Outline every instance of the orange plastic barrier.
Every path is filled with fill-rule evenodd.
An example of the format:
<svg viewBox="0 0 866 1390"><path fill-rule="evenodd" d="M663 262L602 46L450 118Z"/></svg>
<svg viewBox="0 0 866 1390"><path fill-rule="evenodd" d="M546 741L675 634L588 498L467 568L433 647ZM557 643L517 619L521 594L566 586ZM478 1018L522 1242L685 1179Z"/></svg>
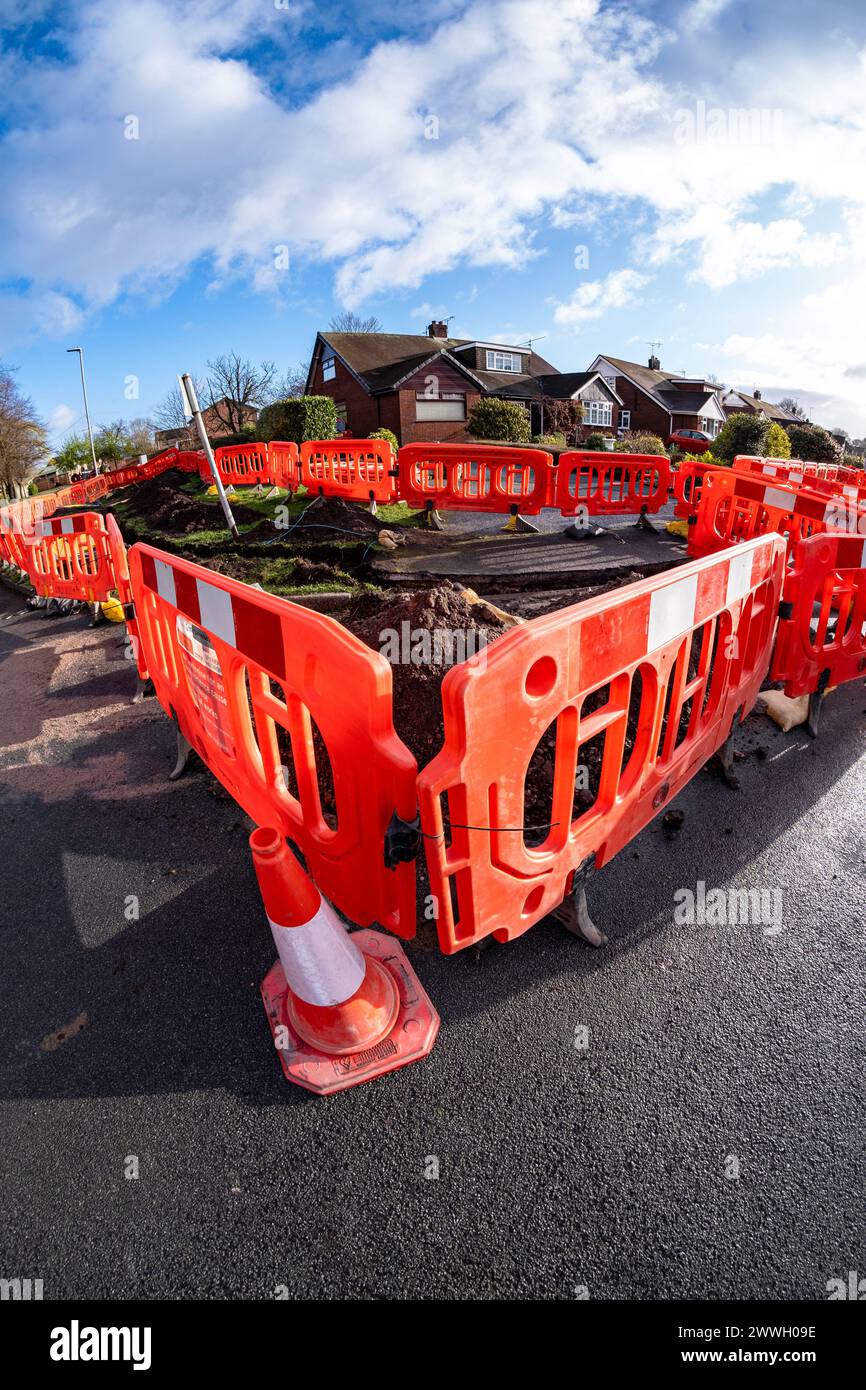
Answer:
<svg viewBox="0 0 866 1390"><path fill-rule="evenodd" d="M28 573L30 548L22 523L10 506L0 511L0 554L5 561L13 565L23 573Z"/></svg>
<svg viewBox="0 0 866 1390"><path fill-rule="evenodd" d="M311 493L379 503L389 503L396 499L395 459L389 441L381 439L306 440L300 447L300 481Z"/></svg>
<svg viewBox="0 0 866 1390"><path fill-rule="evenodd" d="M193 473L199 472L201 464L205 458L203 450L187 450L185 451L178 451L174 466L182 471Z"/></svg>
<svg viewBox="0 0 866 1390"><path fill-rule="evenodd" d="M294 493L300 484L300 464L298 446L292 441L271 441L268 446L269 464L269 483Z"/></svg>
<svg viewBox="0 0 866 1390"><path fill-rule="evenodd" d="M785 693L792 696L807 694L863 676L866 671L866 542L862 535L849 536L829 532L802 540L793 547L792 563L787 570L778 633L771 671L771 678L785 682Z"/></svg>
<svg viewBox="0 0 866 1390"><path fill-rule="evenodd" d="M412 862L385 868L384 844L393 813L409 822L415 815L415 760L393 731L390 668L384 657L368 648L332 619L139 543L129 551L130 576L144 663L163 708L177 720L180 731L227 790L258 825L274 825L301 847L309 871L325 895L360 926L377 921L404 937L415 932L415 871ZM333 784L333 807L322 790L330 770Z"/></svg>
<svg viewBox="0 0 866 1390"><path fill-rule="evenodd" d="M120 531L113 514L109 513L105 519L107 538L115 584L120 602L124 610L124 618L128 636L132 643L138 674L141 681L145 682L148 678L136 616L126 548Z"/></svg>
<svg viewBox="0 0 866 1390"><path fill-rule="evenodd" d="M724 469L705 470L696 509L689 517L690 524L688 548L691 555L705 555L755 536L775 531L794 542L804 537L830 529L857 531L863 525L864 515L853 499L818 493L808 488Z"/></svg>
<svg viewBox="0 0 866 1390"><path fill-rule="evenodd" d="M784 573L785 544L778 536L767 536L518 626L446 675L442 687L445 722L444 748L418 776L419 797L431 890L437 903L439 940L442 951L450 955L492 933L500 941L514 939L562 903L577 870L594 863L599 868L628 843L726 741L735 720L749 710L767 673ZM537 751L550 758L552 740L554 771L549 816L526 817L526 776ZM588 807L576 797L576 778L592 740L603 739L595 795ZM527 839L541 832L534 848Z"/></svg>
<svg viewBox="0 0 866 1390"><path fill-rule="evenodd" d="M413 507L449 510L473 510L497 512L517 511L535 515L545 506L552 505L552 454L540 449L524 449L512 446L426 443L404 445L398 453L399 497Z"/></svg>
<svg viewBox="0 0 866 1390"><path fill-rule="evenodd" d="M255 443L247 445L219 447L213 452L220 478L224 485L244 486L261 484L268 481L268 449L266 444ZM199 465L205 469L205 476L210 477L210 470L203 453Z"/></svg>
<svg viewBox="0 0 866 1390"><path fill-rule="evenodd" d="M735 456L733 464L733 470L758 473L766 477L772 477L783 483L799 485L805 482L807 487L814 491L829 495L839 495L860 500L866 499L866 472L849 469L824 467L823 473L819 474L811 470L817 469L818 465L810 465L794 460L787 461L753 456ZM851 477L827 476L829 472L847 475Z"/></svg>
<svg viewBox="0 0 866 1390"><path fill-rule="evenodd" d="M84 512L71 517L53 518L39 523L36 536L29 548L28 572L36 593L46 597L69 598L91 602L105 602L116 587L107 532L101 514Z"/></svg>
<svg viewBox="0 0 866 1390"><path fill-rule="evenodd" d="M671 466L666 456L621 454L603 454L593 451L568 451L561 454L553 470L553 503L563 515L574 515L581 511L590 515L655 512L666 504L671 483Z"/></svg>

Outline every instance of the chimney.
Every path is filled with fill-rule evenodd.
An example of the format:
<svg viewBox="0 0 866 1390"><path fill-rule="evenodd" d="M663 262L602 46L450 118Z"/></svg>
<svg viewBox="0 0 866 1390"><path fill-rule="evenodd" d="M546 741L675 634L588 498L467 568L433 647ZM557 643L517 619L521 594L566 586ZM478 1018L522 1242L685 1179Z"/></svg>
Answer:
<svg viewBox="0 0 866 1390"><path fill-rule="evenodd" d="M661 370L660 359L655 354L651 354L648 361L648 366L650 370L657 371Z"/></svg>
<svg viewBox="0 0 866 1390"><path fill-rule="evenodd" d="M442 321L433 321L428 325L427 332L427 336L433 338L447 338L448 334L447 322Z"/></svg>
<svg viewBox="0 0 866 1390"><path fill-rule="evenodd" d="M753 391L753 395L756 400L762 399L760 389L754 386Z"/></svg>

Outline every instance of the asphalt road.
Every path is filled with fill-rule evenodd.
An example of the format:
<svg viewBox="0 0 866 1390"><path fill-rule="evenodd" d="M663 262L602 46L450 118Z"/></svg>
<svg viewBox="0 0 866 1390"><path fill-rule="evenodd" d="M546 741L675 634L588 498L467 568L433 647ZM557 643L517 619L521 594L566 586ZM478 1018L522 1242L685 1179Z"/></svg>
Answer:
<svg viewBox="0 0 866 1390"><path fill-rule="evenodd" d="M172 785L173 729L154 701L131 707L132 675L113 628L89 631L82 617L45 621L0 589L0 773L3 803L0 1163L0 1276L42 1278L45 1298L268 1297L283 1285L292 1296L825 1299L827 1280L866 1269L864 998L864 688L852 684L828 698L819 742L753 718L742 735L739 792L701 772L678 800L686 821L672 840L654 823L590 884L592 913L611 935L609 948L595 952L546 922L514 943L447 958L415 946L409 953L444 1022L435 1050L423 1063L324 1101L287 1085L278 1069L257 988L274 955L247 851L244 818L201 767ZM781 891L781 925L674 926L674 891L696 884ZM138 898L139 920L127 920L130 897Z"/></svg>

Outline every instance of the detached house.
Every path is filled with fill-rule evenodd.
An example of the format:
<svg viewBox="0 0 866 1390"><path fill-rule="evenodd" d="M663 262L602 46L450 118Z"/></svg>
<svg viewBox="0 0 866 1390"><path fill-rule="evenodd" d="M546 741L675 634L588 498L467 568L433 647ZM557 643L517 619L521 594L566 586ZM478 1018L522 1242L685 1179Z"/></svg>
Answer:
<svg viewBox="0 0 866 1390"><path fill-rule="evenodd" d="M617 430L650 431L666 442L670 434L680 429L699 430L714 439L725 422L726 414L723 402L723 387L704 378L691 378L663 371L658 356L650 356L647 366L600 354L590 366L590 372L599 373L621 401Z"/></svg>
<svg viewBox="0 0 866 1390"><path fill-rule="evenodd" d="M473 405L484 395L521 402L529 408L531 433L544 433L547 401L580 400L584 405L584 430L590 417L609 415L620 407L615 390L597 372L562 374L525 344L509 345L448 337L444 321L430 322L426 335L321 332L317 335L305 389L308 394L330 395L335 401L339 431L362 437L381 427L392 430L401 444L426 441L459 442L470 438L466 422Z"/></svg>
<svg viewBox="0 0 866 1390"><path fill-rule="evenodd" d="M762 398L760 390L756 387L752 394L732 389L726 393L723 400L726 416L735 413L762 414L772 422L780 425L784 428L802 422L795 414Z"/></svg>

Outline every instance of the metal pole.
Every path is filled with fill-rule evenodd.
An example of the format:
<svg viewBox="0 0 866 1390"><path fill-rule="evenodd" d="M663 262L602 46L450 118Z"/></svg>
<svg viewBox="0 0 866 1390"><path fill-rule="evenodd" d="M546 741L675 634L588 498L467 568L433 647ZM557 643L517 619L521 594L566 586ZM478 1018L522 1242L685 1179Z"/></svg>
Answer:
<svg viewBox="0 0 866 1390"><path fill-rule="evenodd" d="M184 373L181 378L182 393L186 396L188 407L195 421L201 445L205 453L228 528L235 540L239 540L239 535L229 502L219 475L214 455L207 434L192 379L189 374Z"/></svg>
<svg viewBox="0 0 866 1390"><path fill-rule="evenodd" d="M94 473L97 473L97 466L94 443L89 413L85 376L83 361L83 349L80 347L75 347L66 351L79 354L79 358L81 379L85 413L87 428L91 451Z"/></svg>

